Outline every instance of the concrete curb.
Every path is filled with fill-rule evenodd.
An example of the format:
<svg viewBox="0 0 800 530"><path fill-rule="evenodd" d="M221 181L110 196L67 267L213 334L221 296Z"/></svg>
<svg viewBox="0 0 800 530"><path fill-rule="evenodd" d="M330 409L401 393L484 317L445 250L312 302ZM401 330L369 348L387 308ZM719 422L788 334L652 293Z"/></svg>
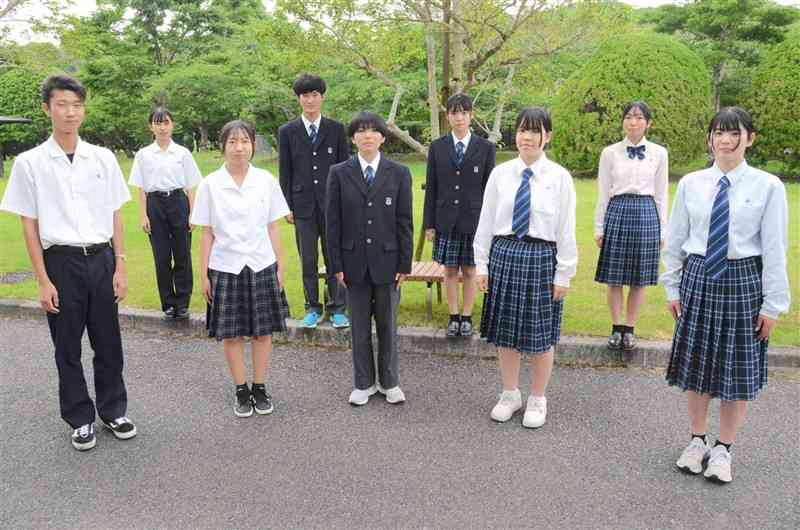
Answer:
<svg viewBox="0 0 800 530"><path fill-rule="evenodd" d="M666 366L670 351L670 342L640 340L637 348L629 352L613 352L606 349L605 338L562 336L556 352L556 364L575 366L608 366L650 368L662 368ZM398 349L404 353L461 357L496 358L496 348L477 337L448 339L443 329L404 327L398 331ZM161 334L173 334L197 337L206 337L204 316L194 314L186 321L163 321L160 312L126 308L120 311L120 323L123 330L135 330ZM288 332L276 335L275 340L284 343L288 342L343 349L350 349L350 335L348 331L335 329L326 323L314 329L305 329L296 320L288 319ZM0 299L0 317L32 319L44 319L44 314L37 303L21 300ZM769 370L800 370L800 349L788 347L771 347L769 353Z"/></svg>

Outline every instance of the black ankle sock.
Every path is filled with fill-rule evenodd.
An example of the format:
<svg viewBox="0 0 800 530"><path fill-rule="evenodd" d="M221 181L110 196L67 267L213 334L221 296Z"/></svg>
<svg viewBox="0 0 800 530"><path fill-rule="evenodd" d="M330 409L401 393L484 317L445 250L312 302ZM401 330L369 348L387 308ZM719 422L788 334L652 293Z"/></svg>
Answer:
<svg viewBox="0 0 800 530"><path fill-rule="evenodd" d="M461 314L460 319L462 322L464 321L472 323L471 322L471 315L462 315Z"/></svg>
<svg viewBox="0 0 800 530"><path fill-rule="evenodd" d="M719 440L717 440L714 446L715 447L721 445L725 447L728 452L730 452L730 448L732 445L732 443L726 444L722 442Z"/></svg>
<svg viewBox="0 0 800 530"><path fill-rule="evenodd" d="M458 314L450 314L450 320L451 322L455 321L456 322L460 322L461 318L462 317Z"/></svg>
<svg viewBox="0 0 800 530"><path fill-rule="evenodd" d="M612 333L617 332L623 333L624 331L625 326L619 325L612 325Z"/></svg>
<svg viewBox="0 0 800 530"><path fill-rule="evenodd" d="M694 438L699 438L705 443L707 440L706 434L700 434L692 433L691 436L692 440Z"/></svg>
<svg viewBox="0 0 800 530"><path fill-rule="evenodd" d="M623 333L626 333L633 334L634 330L634 328L633 326L629 326L625 325L620 327L624 328L622 329Z"/></svg>

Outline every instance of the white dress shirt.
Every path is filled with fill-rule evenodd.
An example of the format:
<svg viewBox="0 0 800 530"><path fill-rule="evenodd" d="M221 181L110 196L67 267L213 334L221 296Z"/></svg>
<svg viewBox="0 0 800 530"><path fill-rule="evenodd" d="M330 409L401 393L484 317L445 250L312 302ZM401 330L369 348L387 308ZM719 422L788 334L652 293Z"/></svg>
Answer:
<svg viewBox="0 0 800 530"><path fill-rule="evenodd" d="M566 169L551 161L544 155L529 168L534 172L530 180L531 190L531 208L529 236L556 243L556 257L557 261L554 284L569 288L571 278L575 275L577 264L577 250L575 233L576 215L576 195L571 175ZM488 275L488 266L492 237L513 234L512 227L514 203L517 190L522 180L521 174L527 166L519 157L496 166L492 171L486 186L480 217L474 240L474 252L477 274Z"/></svg>
<svg viewBox="0 0 800 530"><path fill-rule="evenodd" d="M268 225L289 214L290 212L277 180L267 171L251 165L240 188L224 166L208 175L200 184L190 222L195 225L212 227L214 237L209 262L210 269L238 275L247 265L256 273L278 261L268 234Z"/></svg>
<svg viewBox="0 0 800 530"><path fill-rule="evenodd" d="M53 245L85 246L108 242L113 234L113 213L131 198L115 156L107 149L78 140L72 163L52 136L46 142L16 157L0 209L37 220L42 247L46 249Z"/></svg>
<svg viewBox="0 0 800 530"><path fill-rule="evenodd" d="M304 125L307 133L310 137L310 125L313 123L316 129L317 133L319 133L319 131L321 120L321 114L312 122L307 119L304 115L301 114L301 118Z"/></svg>
<svg viewBox="0 0 800 530"><path fill-rule="evenodd" d="M471 132L469 129L463 139L458 139L454 133L450 133L453 139L453 143L454 149L458 142L462 142L464 146L464 154L467 150L471 139Z"/></svg>
<svg viewBox="0 0 800 530"><path fill-rule="evenodd" d="M740 259L759 255L763 258L762 289L764 298L760 313L774 319L781 313L789 312L790 294L787 269L788 227L788 207L784 185L778 178L766 172L749 166L744 160L737 168L726 174L730 182L729 195L730 213L728 259ZM711 211L723 173L716 165L687 175L679 182L670 217L669 236L663 254L665 271L660 278L666 289L668 300L679 300L682 271L684 262L690 254L705 256Z"/></svg>
<svg viewBox="0 0 800 530"><path fill-rule="evenodd" d="M357 155L362 170L362 174L365 178L365 171L367 166L372 167L374 176L377 176L377 171L381 157L379 151L375 158L372 162L368 162L359 154Z"/></svg>
<svg viewBox="0 0 800 530"><path fill-rule="evenodd" d="M666 240L667 230L668 190L668 153L666 149L643 138L639 144L633 144L626 136L624 140L604 148L601 154L598 171L598 200L596 204L594 238L603 237L605 213L610 199L616 195L629 194L652 196L655 202L661 228L661 241ZM635 147L645 145L645 160L629 159L627 147Z"/></svg>
<svg viewBox="0 0 800 530"><path fill-rule="evenodd" d="M171 141L166 150L162 150L156 142L150 145L141 149L136 153L129 178L129 184L142 189L146 192L161 191L170 191L178 189L190 190L198 185L203 177L190 151L184 147Z"/></svg>

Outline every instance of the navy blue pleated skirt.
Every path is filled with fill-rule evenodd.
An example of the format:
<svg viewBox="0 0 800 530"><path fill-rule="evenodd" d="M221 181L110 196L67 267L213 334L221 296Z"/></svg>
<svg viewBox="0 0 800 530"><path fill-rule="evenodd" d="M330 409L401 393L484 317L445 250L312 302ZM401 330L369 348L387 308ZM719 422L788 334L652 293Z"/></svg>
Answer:
<svg viewBox="0 0 800 530"><path fill-rule="evenodd" d="M495 237L492 242L489 259L489 288L484 301L480 331L481 337L498 347L509 348L528 354L544 353L559 342L563 302L553 302L552 289L556 264L556 243L539 240L519 240L515 238Z"/></svg>
<svg viewBox="0 0 800 530"><path fill-rule="evenodd" d="M666 377L669 384L724 400L754 400L759 391L767 382L767 341L758 340L755 326L762 303L761 258L755 257L728 261L728 270L722 278L715 280L706 277L704 269L704 256L690 255L684 265L680 288L681 316L676 323L671 355Z"/></svg>
<svg viewBox="0 0 800 530"><path fill-rule="evenodd" d="M661 231L660 223L655 202L651 196L628 194L613 196L606 210L604 225L603 241L595 276L595 281L616 286L640 286L657 285L658 277Z"/></svg>
<svg viewBox="0 0 800 530"><path fill-rule="evenodd" d="M285 320L289 315L289 306L284 292L279 285L277 275L277 264L273 264L256 273L246 266L238 275L209 269L209 275L213 300L207 311L207 326L209 337L214 337L220 340L230 338L267 336L277 332L287 331Z"/></svg>
<svg viewBox="0 0 800 530"><path fill-rule="evenodd" d="M441 234L437 231L433 252L433 260L447 267L475 266L473 247L474 234L464 234L454 229L449 234L445 235Z"/></svg>

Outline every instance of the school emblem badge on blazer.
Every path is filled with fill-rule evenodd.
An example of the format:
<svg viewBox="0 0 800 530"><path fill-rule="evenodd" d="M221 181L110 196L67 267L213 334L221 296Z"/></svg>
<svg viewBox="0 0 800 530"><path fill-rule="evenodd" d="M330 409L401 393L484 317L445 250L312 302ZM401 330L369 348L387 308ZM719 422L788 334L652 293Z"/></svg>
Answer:
<svg viewBox="0 0 800 530"><path fill-rule="evenodd" d="M475 165L477 166L474 166L473 172L477 174L478 172L479 174L479 166Z"/></svg>
<svg viewBox="0 0 800 530"><path fill-rule="evenodd" d="M391 206L392 204L392 198L390 197L386 197L385 202L386 206Z"/></svg>

